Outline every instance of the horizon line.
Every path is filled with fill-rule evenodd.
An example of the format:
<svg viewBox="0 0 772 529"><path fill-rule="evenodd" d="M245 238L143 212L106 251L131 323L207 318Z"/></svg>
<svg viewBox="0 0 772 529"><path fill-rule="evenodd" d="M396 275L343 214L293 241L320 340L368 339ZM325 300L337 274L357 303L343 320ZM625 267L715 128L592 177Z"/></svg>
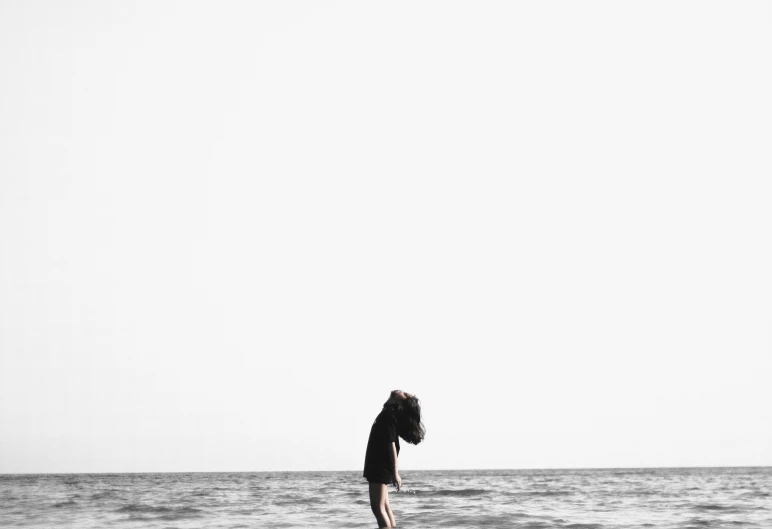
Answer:
<svg viewBox="0 0 772 529"><path fill-rule="evenodd" d="M641 467L552 467L530 468L457 468L411 469L402 472L433 472L437 471L450 472L498 471L538 471L613 470L662 470L699 469L772 468L772 465L728 465L706 466L698 465L694 466L663 466ZM280 473L311 473L360 472L362 469L338 469L336 470L219 470L197 471L107 471L85 472L0 472L0 476L49 475L101 475L124 474L257 474Z"/></svg>

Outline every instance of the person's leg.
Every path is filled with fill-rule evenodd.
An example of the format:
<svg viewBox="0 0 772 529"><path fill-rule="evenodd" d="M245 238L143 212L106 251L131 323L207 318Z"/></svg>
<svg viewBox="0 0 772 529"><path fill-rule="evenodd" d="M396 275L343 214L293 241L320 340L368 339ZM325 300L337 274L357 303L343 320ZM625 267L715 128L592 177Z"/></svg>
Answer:
<svg viewBox="0 0 772 529"><path fill-rule="evenodd" d="M369 492L371 509L376 518L379 528L388 528L392 527L392 522L386 509L388 498L388 493L387 486L381 483L369 482Z"/></svg>
<svg viewBox="0 0 772 529"><path fill-rule="evenodd" d="M388 491L388 487L385 487L385 510L388 517L390 523L390 527L395 528L396 524L394 516L390 506Z"/></svg>

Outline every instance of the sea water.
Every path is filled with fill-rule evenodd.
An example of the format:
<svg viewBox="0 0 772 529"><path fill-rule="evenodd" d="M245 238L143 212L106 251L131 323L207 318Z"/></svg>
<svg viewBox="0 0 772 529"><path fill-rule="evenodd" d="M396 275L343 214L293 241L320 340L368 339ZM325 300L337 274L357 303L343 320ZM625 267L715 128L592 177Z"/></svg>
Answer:
<svg viewBox="0 0 772 529"><path fill-rule="evenodd" d="M390 500L399 528L565 528L576 529L671 528L675 529L746 528L772 529L772 467L738 468L550 470L402 471L403 492L390 491ZM0 475L0 527L81 528L334 528L375 527L375 519L370 510L366 483L359 471L339 472L195 473L8 475Z"/></svg>

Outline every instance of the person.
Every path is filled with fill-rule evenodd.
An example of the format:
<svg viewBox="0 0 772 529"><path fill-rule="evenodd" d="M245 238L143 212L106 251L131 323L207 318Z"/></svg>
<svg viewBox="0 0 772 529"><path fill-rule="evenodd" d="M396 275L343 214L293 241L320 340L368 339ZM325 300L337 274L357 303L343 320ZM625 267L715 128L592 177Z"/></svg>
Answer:
<svg viewBox="0 0 772 529"><path fill-rule="evenodd" d="M399 437L411 444L417 445L424 439L425 430L421 420L421 412L420 401L413 395L400 390L393 390L373 423L367 445L363 476L369 483L369 494L371 507L380 528L396 527L395 519L390 507L387 486L393 483L400 490L402 485L397 466L398 455L400 450Z"/></svg>

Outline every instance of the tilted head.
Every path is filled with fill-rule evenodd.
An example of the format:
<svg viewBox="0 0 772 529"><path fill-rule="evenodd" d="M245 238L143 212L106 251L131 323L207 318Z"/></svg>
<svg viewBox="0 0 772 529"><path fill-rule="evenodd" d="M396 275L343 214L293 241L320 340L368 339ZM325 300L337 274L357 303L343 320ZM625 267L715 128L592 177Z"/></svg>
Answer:
<svg viewBox="0 0 772 529"><path fill-rule="evenodd" d="M390 407L394 410L397 420L398 435L408 443L417 445L424 439L425 433L425 429L422 423L420 400L415 396L400 390L393 390L384 406Z"/></svg>
<svg viewBox="0 0 772 529"><path fill-rule="evenodd" d="M410 397L412 397L412 395L408 393L401 390L393 390L390 394L389 398L384 404L384 406L388 406L392 407L396 405L401 401L405 400Z"/></svg>

